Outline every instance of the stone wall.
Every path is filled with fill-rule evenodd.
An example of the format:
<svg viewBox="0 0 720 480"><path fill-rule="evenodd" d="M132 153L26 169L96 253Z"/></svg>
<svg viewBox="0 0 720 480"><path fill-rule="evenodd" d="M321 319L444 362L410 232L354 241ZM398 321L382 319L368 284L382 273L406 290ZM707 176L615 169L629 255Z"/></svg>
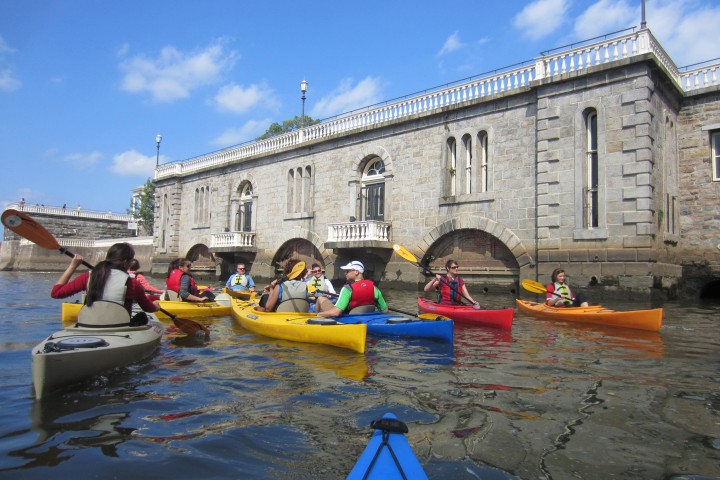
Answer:
<svg viewBox="0 0 720 480"><path fill-rule="evenodd" d="M301 238L317 249L331 278L339 278L338 264L354 256L372 263L372 271L384 271L384 279L414 287L425 280L419 268L380 247L327 248L328 224L347 222L359 214L358 201L363 172L369 160L381 158L385 165L385 220L391 222L391 242L406 246L419 258L451 240L460 243L468 234L495 236L514 255L513 275L548 281L550 273L558 265L566 268L576 283L612 291L647 292L657 290L672 295L682 274L680 251L697 249L699 255L715 254L716 245L692 237L699 227L680 236L680 229L692 222L710 222L703 232L710 236L718 216L717 185L708 185L704 219L688 206L674 211L667 206L688 201L686 158L690 149L678 127L699 114L684 110L683 95L647 57L592 68L582 74L570 73L533 83L524 90L494 94L354 132L262 154L223 167L160 180L157 184L157 201L168 224L165 249L159 249L161 229L156 229L156 262L183 255L197 244L210 245L212 235L235 228L232 221L241 185L249 181L254 194L252 230L256 233L255 250L241 254L252 266L253 277L268 278L275 274L274 258L289 243ZM476 138L479 132L488 133L490 153L488 192L450 192L447 145L448 139ZM600 226L586 228L582 215L585 151L582 118L588 107L597 110L599 127L600 189ZM290 211L289 171L312 171L310 198L304 211ZM209 191L209 216L199 219L196 210L198 192ZM711 117L720 102L714 97L706 99L706 115ZM697 143L698 131L687 132ZM678 167L678 147L682 158Z"/></svg>
<svg viewBox="0 0 720 480"><path fill-rule="evenodd" d="M681 184L679 205L680 213L680 240L676 248L678 261L684 265L687 272L694 272L694 275L686 277L687 287L691 290L698 290L704 282L712 279L720 280L720 182L712 180L712 170L710 137L711 133L720 131L720 93L715 89L705 89L685 99L681 113L678 119L678 137L680 161L680 180Z"/></svg>

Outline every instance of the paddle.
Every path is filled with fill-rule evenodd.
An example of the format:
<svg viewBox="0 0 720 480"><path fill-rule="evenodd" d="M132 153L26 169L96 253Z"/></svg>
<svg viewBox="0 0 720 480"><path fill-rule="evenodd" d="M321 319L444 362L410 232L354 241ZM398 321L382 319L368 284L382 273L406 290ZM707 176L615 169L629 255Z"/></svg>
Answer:
<svg viewBox="0 0 720 480"><path fill-rule="evenodd" d="M562 295L555 292L548 292L546 287L540 283L529 279L524 279L521 283L524 288L529 291L533 293L544 294L551 293L551 294L562 298Z"/></svg>
<svg viewBox="0 0 720 480"><path fill-rule="evenodd" d="M426 266L420 263L416 257L410 252L399 244L394 244L393 249L398 255L421 268L427 273L431 275L435 276L434 272L433 272ZM469 302L473 303L473 308L478 309L478 310L484 308L478 304L477 305L456 288L449 283L445 278L441 276L441 281L457 294Z"/></svg>
<svg viewBox="0 0 720 480"><path fill-rule="evenodd" d="M448 318L442 315L424 314L418 314L398 309L392 308L388 306L387 309L394 312L399 313L413 317L419 318L423 320L445 320ZM308 285L308 291L311 293L318 293L323 294L329 297L339 297L339 294L335 294L330 292L317 289L310 285Z"/></svg>
<svg viewBox="0 0 720 480"><path fill-rule="evenodd" d="M13 209L7 209L2 213L1 220L3 225L19 235L48 250L58 250L63 253L72 258L76 255L60 245L56 239L48 230L25 213L17 211ZM160 311L172 319L173 323L181 330L186 333L193 335L202 330L205 332L206 337L209 337L209 329L200 323L186 318L180 318L159 307ZM83 260L82 264L92 270L93 265Z"/></svg>

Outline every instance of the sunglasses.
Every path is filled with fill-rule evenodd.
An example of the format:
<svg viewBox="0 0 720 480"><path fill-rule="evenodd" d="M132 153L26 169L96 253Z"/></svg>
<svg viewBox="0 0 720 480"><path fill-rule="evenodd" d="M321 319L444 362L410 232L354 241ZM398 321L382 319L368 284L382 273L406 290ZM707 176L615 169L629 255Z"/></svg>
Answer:
<svg viewBox="0 0 720 480"><path fill-rule="evenodd" d="M314 274L318 273L320 273L323 271L319 270L313 270L310 272Z"/></svg>
<svg viewBox="0 0 720 480"><path fill-rule="evenodd" d="M188 264L184 265L186 268L191 268L192 266L192 264Z"/></svg>
<svg viewBox="0 0 720 480"><path fill-rule="evenodd" d="M455 266L451 266L450 269L457 269L460 267L457 265L453 265Z"/></svg>
<svg viewBox="0 0 720 480"><path fill-rule="evenodd" d="M245 268L243 267L238 267L237 270L245 270Z"/></svg>

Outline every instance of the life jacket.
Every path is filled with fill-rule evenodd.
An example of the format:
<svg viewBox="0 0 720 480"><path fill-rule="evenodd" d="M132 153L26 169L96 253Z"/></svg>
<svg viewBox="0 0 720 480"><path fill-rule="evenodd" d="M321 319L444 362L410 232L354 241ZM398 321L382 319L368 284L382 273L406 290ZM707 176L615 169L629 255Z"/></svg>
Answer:
<svg viewBox="0 0 720 480"><path fill-rule="evenodd" d="M459 277L455 277L455 279L450 279L445 275L443 280L440 281L438 298L438 303L447 304L461 304L461 294L464 284L464 280Z"/></svg>
<svg viewBox="0 0 720 480"><path fill-rule="evenodd" d="M567 284L555 282L552 284L553 288L553 292L558 295L558 302L554 305L561 306L569 306L573 304L573 297L572 293ZM546 298L549 299L557 296L549 293Z"/></svg>
<svg viewBox="0 0 720 480"><path fill-rule="evenodd" d="M166 279L166 284L167 290L171 290L179 294L180 289L181 277L185 274L182 270L178 269L174 269ZM196 296L197 292L197 286L195 281L192 275L188 275L190 282L190 293Z"/></svg>
<svg viewBox="0 0 720 480"><path fill-rule="evenodd" d="M110 273L108 277L100 300L96 300L92 306L84 305L78 313L78 325L82 327L94 327L103 328L125 326L130 325L130 313L125 306L127 283L130 277L128 273L117 269L110 269ZM88 286L92 276L91 272L88 281Z"/></svg>
<svg viewBox="0 0 720 480"><path fill-rule="evenodd" d="M313 276L306 282L310 285L316 289L314 290L325 290L325 282L326 278L323 274L319 277Z"/></svg>
<svg viewBox="0 0 720 480"><path fill-rule="evenodd" d="M308 286L305 282L297 280L289 280L280 284L280 300L274 309L277 311L305 311L309 308L308 293ZM284 304L291 304L294 306L286 308L280 306Z"/></svg>
<svg viewBox="0 0 720 480"><path fill-rule="evenodd" d="M247 287L247 286L249 282L247 276L244 274L235 274L231 282L231 288L238 286Z"/></svg>
<svg viewBox="0 0 720 480"><path fill-rule="evenodd" d="M374 294L374 284L371 280L363 280L347 285L351 288L352 292L351 298L347 310L352 311L355 307L363 305L374 305L375 301Z"/></svg>

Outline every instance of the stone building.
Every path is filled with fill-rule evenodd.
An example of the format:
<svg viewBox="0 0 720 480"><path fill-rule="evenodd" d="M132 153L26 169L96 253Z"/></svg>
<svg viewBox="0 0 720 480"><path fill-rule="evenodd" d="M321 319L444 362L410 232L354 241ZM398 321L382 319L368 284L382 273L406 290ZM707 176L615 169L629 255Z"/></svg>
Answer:
<svg viewBox="0 0 720 480"><path fill-rule="evenodd" d="M716 63L681 73L647 28L642 28L544 55L511 69L350 114L277 137L157 167L153 271L163 272L171 258L185 256L222 278L234 270L233 262L245 261L256 278L272 278L285 258L296 257L323 265L329 278L342 279L341 265L354 258L365 262L370 278L415 287L425 280L422 269L393 253L393 244L400 244L439 273L448 258L456 259L465 280L489 288L515 292L522 277L547 282L553 268L564 266L575 284L616 292L673 294L684 285L712 289L720 277L719 206L720 120Z"/></svg>

